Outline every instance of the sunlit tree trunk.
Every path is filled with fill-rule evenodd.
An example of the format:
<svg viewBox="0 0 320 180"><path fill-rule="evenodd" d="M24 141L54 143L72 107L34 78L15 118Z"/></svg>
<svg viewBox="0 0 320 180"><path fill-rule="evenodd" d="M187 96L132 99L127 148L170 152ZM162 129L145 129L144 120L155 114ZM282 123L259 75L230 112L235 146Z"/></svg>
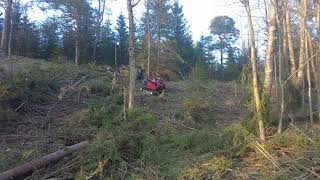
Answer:
<svg viewBox="0 0 320 180"><path fill-rule="evenodd" d="M265 135L264 122L262 112L262 108L259 90L259 81L257 63L256 54L255 39L255 35L254 31L253 26L251 11L250 7L249 0L245 0L241 2L244 4L247 14L248 18L248 22L250 34L250 40L251 44L250 57L252 65L252 76L253 94L256 112L258 120L259 134L260 139L261 141L265 141Z"/></svg>
<svg viewBox="0 0 320 180"><path fill-rule="evenodd" d="M296 84L297 86L301 86L302 82L304 79L304 71L305 55L305 51L306 47L305 46L306 36L304 32L305 32L306 28L307 7L307 0L301 0L300 5L300 40L299 59L299 69L298 71Z"/></svg>
<svg viewBox="0 0 320 180"><path fill-rule="evenodd" d="M134 55L135 47L135 41L134 28L134 24L133 9L137 4L139 1L135 4L132 4L132 0L127 0L127 6L129 22L129 33L128 42L129 46L128 48L129 58L130 74L129 91L128 108L131 109L134 107L135 101L134 99L135 87L136 71Z"/></svg>
<svg viewBox="0 0 320 180"><path fill-rule="evenodd" d="M285 19L286 23L285 23L287 31L288 46L289 50L290 66L290 73L292 74L296 74L296 61L294 49L292 37L291 26L290 16L288 7L287 2L287 0L284 0ZM296 75L294 75L293 81L295 81Z"/></svg>
<svg viewBox="0 0 320 180"><path fill-rule="evenodd" d="M275 46L276 26L276 6L274 2L272 1L271 3L268 27L268 44L266 54L265 74L264 89L266 95L269 96L270 96L273 82L273 71L274 51Z"/></svg>
<svg viewBox="0 0 320 180"><path fill-rule="evenodd" d="M307 62L307 73L308 89L308 94L309 106L309 110L310 122L312 126L314 122L313 118L312 101L312 92L311 77L310 62L311 61ZM306 62L310 57L309 58L308 47L309 49L307 41L305 41L305 56ZM305 32L305 37L307 37L307 35Z"/></svg>
<svg viewBox="0 0 320 180"><path fill-rule="evenodd" d="M317 88L318 86L318 81L317 83L318 76L317 78L316 62L315 64L316 60L316 56L314 56L314 50L312 41L311 36L308 30L306 30L306 39L308 47L307 49L309 50L309 57L310 58L306 59L310 61L312 77L311 79L314 78L314 82L316 86Z"/></svg>
<svg viewBox="0 0 320 180"><path fill-rule="evenodd" d="M317 66L318 87L317 92L318 90L318 116L320 122L320 88L319 90L320 86L320 61L319 63L320 59L320 54L318 54L317 57L316 68ZM317 32L318 42L316 42L318 45L318 51L320 51L320 1L318 1L317 5L316 18Z"/></svg>

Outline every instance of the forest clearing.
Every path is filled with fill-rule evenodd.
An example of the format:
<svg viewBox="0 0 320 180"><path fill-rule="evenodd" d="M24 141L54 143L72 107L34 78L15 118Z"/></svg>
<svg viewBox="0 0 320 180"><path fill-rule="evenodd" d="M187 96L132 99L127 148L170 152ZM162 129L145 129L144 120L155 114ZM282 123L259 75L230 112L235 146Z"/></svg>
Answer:
<svg viewBox="0 0 320 180"><path fill-rule="evenodd" d="M320 179L320 67L320 1L300 0L267 0L263 2L252 0L230 0L230 2L205 0L198 4L183 0L120 0L116 1L100 0L0 0L2 12L0 19L1 38L0 77L0 180L23 179L124 179L132 180L149 179L177 179L181 180L216 179ZM208 16L198 12L201 4L204 11L212 12L209 22L203 22ZM207 31L201 27L206 23ZM219 12L229 12L228 16ZM210 5L210 11L204 7Z"/></svg>

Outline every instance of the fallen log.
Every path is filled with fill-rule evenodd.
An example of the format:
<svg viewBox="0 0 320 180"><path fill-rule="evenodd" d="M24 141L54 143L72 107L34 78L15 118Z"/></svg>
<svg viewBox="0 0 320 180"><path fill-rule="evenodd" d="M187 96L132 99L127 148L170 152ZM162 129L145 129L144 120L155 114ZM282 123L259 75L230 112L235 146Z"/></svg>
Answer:
<svg viewBox="0 0 320 180"><path fill-rule="evenodd" d="M61 159L67 155L75 152L84 148L89 145L89 141L85 141L71 146L66 147L65 149L61 150L55 152L42 157L40 159L36 159L19 166L1 173L0 174L0 180L4 180L15 179L19 177L23 176L32 171L40 168L49 164L57 161Z"/></svg>

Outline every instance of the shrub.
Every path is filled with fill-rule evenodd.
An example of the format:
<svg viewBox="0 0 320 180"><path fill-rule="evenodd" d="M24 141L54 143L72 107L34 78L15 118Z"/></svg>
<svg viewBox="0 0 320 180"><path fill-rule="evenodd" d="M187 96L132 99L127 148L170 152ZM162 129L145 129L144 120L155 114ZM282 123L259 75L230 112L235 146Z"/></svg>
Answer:
<svg viewBox="0 0 320 180"><path fill-rule="evenodd" d="M108 161L112 162L113 172L108 172L108 175L116 178L118 173L116 169L121 169L124 165L125 162L130 162L141 158L143 150L143 145L146 139L151 136L149 132L154 126L156 119L149 113L145 110L140 108L131 110L129 110L126 119L123 119L122 113L120 109L118 109L112 113L109 113L112 111L101 108L97 108L94 113L92 112L89 113L91 118L94 119L93 122L103 122L89 151L89 156L83 164L82 170L86 172L93 172L99 165L99 163ZM107 176L107 174L103 173L102 172L101 176Z"/></svg>
<svg viewBox="0 0 320 180"><path fill-rule="evenodd" d="M234 155L239 156L243 155L249 147L251 142L254 140L254 136L243 126L240 124L233 124L225 129L225 143L229 143L229 144L231 148L232 146Z"/></svg>
<svg viewBox="0 0 320 180"><path fill-rule="evenodd" d="M46 101L48 97L48 92L57 92L59 89L58 81L57 77L62 73L64 73L64 71L59 72L59 69L55 69L55 67L52 67L44 69L40 67L40 65L35 64L26 68L26 70L19 72L11 79L5 80L7 81L2 82L0 86L3 92L9 92L5 93L0 97L3 102L11 103L14 102L22 103L27 101L31 103L42 103Z"/></svg>

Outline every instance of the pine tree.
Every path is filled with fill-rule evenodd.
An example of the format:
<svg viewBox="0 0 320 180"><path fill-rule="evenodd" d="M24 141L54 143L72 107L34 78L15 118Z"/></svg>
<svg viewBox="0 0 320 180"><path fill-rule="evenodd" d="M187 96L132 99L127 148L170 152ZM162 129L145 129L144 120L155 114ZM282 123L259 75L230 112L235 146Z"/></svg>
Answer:
<svg viewBox="0 0 320 180"><path fill-rule="evenodd" d="M171 9L172 13L170 21L170 25L169 25L171 33L169 34L170 38L170 40L174 42L175 46L174 48L176 53L185 61L185 63L181 63L181 67L180 68L184 70L183 72L187 73L190 66L195 66L196 60L195 62L194 55L194 50L192 38L189 31L186 19L184 17L182 6L180 6L178 2L175 2L172 7Z"/></svg>
<svg viewBox="0 0 320 180"><path fill-rule="evenodd" d="M69 22L74 22L75 31L74 34L75 40L74 38L75 49L74 60L76 64L80 64L81 46L82 41L80 40L89 40L85 37L84 39L83 35L86 35L86 32L84 33L81 32L82 27L84 27L84 30L88 29L88 18L90 18L90 13L92 13L92 8L90 5L89 1L85 0L39 0L48 3L50 8L62 11L63 15L66 19L70 19L73 20ZM87 41L83 42L87 44Z"/></svg>
<svg viewBox="0 0 320 180"><path fill-rule="evenodd" d="M159 75L161 74L161 68L162 64L161 51L163 48L164 43L162 43L162 39L168 39L169 33L170 35L169 26L170 15L169 12L170 8L169 4L169 0L150 0L150 8L151 6L150 12L152 20L151 19L154 29L154 31L156 35L157 59L156 61L157 67L156 73Z"/></svg>
<svg viewBox="0 0 320 180"><path fill-rule="evenodd" d="M115 50L116 43L115 34L111 29L111 25L110 21L107 21L106 23L101 26L101 37L99 42L98 42L96 58L99 63L111 65L116 66L116 63L114 62Z"/></svg>
<svg viewBox="0 0 320 180"><path fill-rule="evenodd" d="M122 14L120 14L117 21L117 28L116 26L117 34L117 38L116 39L119 44L118 55L118 64L122 64L127 65L129 61L128 56L128 31L124 15Z"/></svg>
<svg viewBox="0 0 320 180"><path fill-rule="evenodd" d="M104 19L105 9L106 4L106 0L98 0L98 7L95 11L95 17L96 21L94 27L95 27L94 38L93 49L92 56L93 60L96 60L96 57L97 47L100 40L101 34L101 26Z"/></svg>
<svg viewBox="0 0 320 180"><path fill-rule="evenodd" d="M41 34L40 40L41 54L41 58L48 59L54 58L57 54L58 52L61 48L59 42L59 36L58 31L59 27L59 23L58 19L54 18L49 18L41 25L40 30L40 36Z"/></svg>
<svg viewBox="0 0 320 180"><path fill-rule="evenodd" d="M73 26L67 25L61 29L62 35L62 47L63 53L67 60L69 61L73 59L74 61L75 49L75 36L74 31L72 27ZM65 24L67 24L66 22Z"/></svg>
<svg viewBox="0 0 320 180"><path fill-rule="evenodd" d="M19 56L25 56L34 58L38 58L40 53L40 38L39 33L40 35L38 28L35 23L29 21L28 15L23 12L23 8L21 4L18 2L13 4L13 9L12 26L12 53Z"/></svg>
<svg viewBox="0 0 320 180"><path fill-rule="evenodd" d="M211 21L210 30L213 37L214 43L213 50L217 50L220 54L220 60L221 70L225 69L224 68L224 59L225 61L224 55L227 53L228 49L232 47L238 38L239 36L239 30L235 28L235 23L233 19L227 16L217 16Z"/></svg>

